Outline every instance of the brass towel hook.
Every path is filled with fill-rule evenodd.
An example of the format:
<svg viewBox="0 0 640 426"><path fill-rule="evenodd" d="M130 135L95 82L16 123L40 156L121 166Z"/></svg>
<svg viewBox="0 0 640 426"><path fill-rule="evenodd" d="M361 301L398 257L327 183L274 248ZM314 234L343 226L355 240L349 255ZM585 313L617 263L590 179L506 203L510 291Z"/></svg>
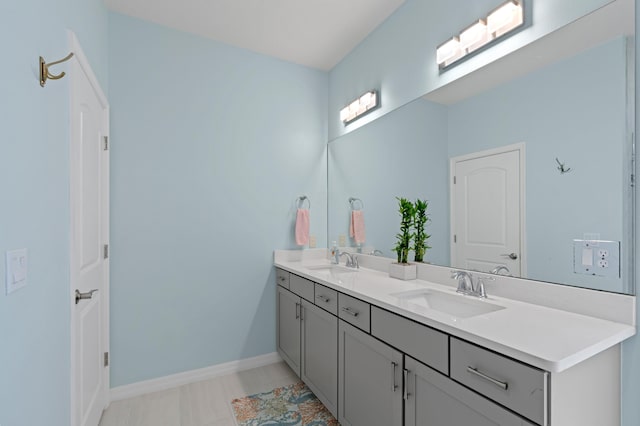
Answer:
<svg viewBox="0 0 640 426"><path fill-rule="evenodd" d="M47 64L42 56L39 57L40 81L40 86L44 87L48 78L54 80L60 79L65 76L65 72L62 72L58 75L54 75L49 72L49 67L55 65L62 63L67 61L73 57L74 53L72 52L64 58L58 61L52 62Z"/></svg>

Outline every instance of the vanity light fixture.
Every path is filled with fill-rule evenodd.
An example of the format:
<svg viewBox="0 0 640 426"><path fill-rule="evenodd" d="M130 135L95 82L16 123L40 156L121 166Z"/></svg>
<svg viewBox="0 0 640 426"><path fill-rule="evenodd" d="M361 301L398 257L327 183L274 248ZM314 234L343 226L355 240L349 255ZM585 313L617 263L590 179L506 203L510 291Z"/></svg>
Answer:
<svg viewBox="0 0 640 426"><path fill-rule="evenodd" d="M343 108L340 112L340 120L345 124L347 124L376 108L379 106L378 99L378 95L377 91L369 91L353 101Z"/></svg>
<svg viewBox="0 0 640 426"><path fill-rule="evenodd" d="M492 11L486 18L480 19L476 22L462 31L459 35L453 37L439 46L436 53L438 67L442 69L461 59L467 55L506 34L514 30L524 24L524 13L522 0L510 0Z"/></svg>

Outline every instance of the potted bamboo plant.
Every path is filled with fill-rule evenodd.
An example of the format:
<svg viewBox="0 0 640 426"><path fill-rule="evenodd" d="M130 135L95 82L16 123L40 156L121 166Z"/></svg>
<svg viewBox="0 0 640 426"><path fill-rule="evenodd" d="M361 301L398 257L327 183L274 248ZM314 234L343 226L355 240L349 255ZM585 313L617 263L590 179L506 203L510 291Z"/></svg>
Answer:
<svg viewBox="0 0 640 426"><path fill-rule="evenodd" d="M415 208L413 203L407 199L397 197L399 208L398 212L401 218L400 231L396 236L397 240L396 245L392 250L397 253L397 263L390 263L389 275L394 278L405 280L415 279L417 276L417 265L408 263L409 253L411 249L411 242L413 237L412 228L414 225Z"/></svg>
<svg viewBox="0 0 640 426"><path fill-rule="evenodd" d="M423 262L426 250L432 248L427 244L427 240L431 237L426 233L425 229L426 223L430 220L427 214L428 202L427 200L423 200L417 199L414 205L414 226L415 230L414 237L414 250L415 254L414 259L415 262Z"/></svg>

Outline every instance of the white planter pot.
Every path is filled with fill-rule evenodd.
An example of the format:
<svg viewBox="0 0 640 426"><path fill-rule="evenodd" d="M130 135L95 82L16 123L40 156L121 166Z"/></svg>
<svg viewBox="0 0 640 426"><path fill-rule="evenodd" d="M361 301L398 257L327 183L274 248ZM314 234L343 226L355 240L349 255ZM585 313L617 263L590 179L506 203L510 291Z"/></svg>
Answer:
<svg viewBox="0 0 640 426"><path fill-rule="evenodd" d="M412 263L407 264L391 263L389 266L389 277L396 278L402 280L412 280L417 278L417 265Z"/></svg>

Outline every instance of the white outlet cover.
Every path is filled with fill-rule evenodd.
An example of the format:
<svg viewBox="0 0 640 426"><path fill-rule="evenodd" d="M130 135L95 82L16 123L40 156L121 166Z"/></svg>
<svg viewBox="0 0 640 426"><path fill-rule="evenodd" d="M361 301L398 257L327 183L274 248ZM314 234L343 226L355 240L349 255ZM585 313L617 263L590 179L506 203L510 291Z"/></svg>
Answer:
<svg viewBox="0 0 640 426"><path fill-rule="evenodd" d="M6 296L26 286L27 284L28 258L27 249L19 249L6 252Z"/></svg>
<svg viewBox="0 0 640 426"><path fill-rule="evenodd" d="M595 240L577 240L573 240L574 250L574 273L596 276L615 278L620 278L620 243L617 241ZM585 254L587 257L592 256L589 260L585 259Z"/></svg>

